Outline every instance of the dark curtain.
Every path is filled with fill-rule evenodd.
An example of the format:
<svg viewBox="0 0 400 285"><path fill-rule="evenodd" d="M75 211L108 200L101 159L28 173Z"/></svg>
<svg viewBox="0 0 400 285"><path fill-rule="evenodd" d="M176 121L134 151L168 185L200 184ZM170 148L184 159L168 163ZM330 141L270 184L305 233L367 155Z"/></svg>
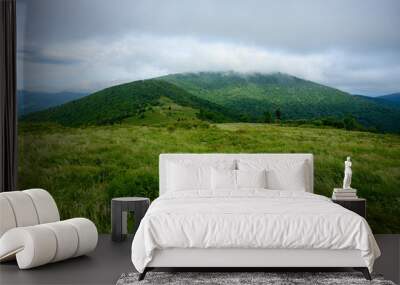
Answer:
<svg viewBox="0 0 400 285"><path fill-rule="evenodd" d="M1 137L0 144L0 191L13 191L17 189L17 132L16 125L17 121L16 106L16 4L15 0L0 0L0 64L0 133Z"/></svg>

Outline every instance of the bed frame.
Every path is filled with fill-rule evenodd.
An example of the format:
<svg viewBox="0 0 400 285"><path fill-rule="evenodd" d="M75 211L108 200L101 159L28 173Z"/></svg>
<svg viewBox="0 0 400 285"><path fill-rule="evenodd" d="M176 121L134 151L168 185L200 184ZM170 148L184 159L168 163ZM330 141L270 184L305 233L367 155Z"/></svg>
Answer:
<svg viewBox="0 0 400 285"><path fill-rule="evenodd" d="M219 249L169 248L171 249L156 250L152 260L145 269L139 276L139 280L143 280L147 272L156 268L229 268L238 271L243 271L256 268L262 269L269 268L338 268L349 267L362 272L367 281L372 279L359 250L340 250L318 249L269 249L229 248ZM281 159L305 161L307 166L306 173L308 185L306 191L313 193L313 154L161 154L159 162L160 188L160 195L166 192L167 179L166 170L166 162L171 161L184 159L193 162L199 161L212 164L213 161L230 160L234 161L241 158L246 158L279 160Z"/></svg>

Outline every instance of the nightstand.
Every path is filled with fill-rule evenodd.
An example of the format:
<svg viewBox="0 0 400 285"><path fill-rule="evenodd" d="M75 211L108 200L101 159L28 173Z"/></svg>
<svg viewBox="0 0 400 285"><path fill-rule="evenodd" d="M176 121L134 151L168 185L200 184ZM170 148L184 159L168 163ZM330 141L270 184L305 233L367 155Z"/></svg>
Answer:
<svg viewBox="0 0 400 285"><path fill-rule="evenodd" d="M343 207L356 213L364 218L366 218L366 199L362 198L353 198L355 199L341 200L332 199L333 202L342 206Z"/></svg>
<svg viewBox="0 0 400 285"><path fill-rule="evenodd" d="M134 233L135 233L150 204L150 199L142 197L122 197L118 198L113 198L111 202L112 229L112 241L122 241L126 238L127 234L127 212L134 212L135 226Z"/></svg>

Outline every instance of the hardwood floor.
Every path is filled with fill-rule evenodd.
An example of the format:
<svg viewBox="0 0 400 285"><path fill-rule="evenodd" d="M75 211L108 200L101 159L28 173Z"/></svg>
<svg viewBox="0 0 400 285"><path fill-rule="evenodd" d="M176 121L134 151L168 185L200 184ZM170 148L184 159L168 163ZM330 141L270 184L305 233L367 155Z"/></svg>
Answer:
<svg viewBox="0 0 400 285"><path fill-rule="evenodd" d="M0 265L0 285L23 284L115 284L121 273L135 271L130 259L130 252L131 238L123 242L119 243L112 242L110 235L100 235L97 249L89 255L52 264L28 270L19 270L15 262L9 262ZM383 254L376 262L374 271L378 273L384 274L385 278L393 281L396 283L400 283L400 235L375 235L376 239Z"/></svg>
<svg viewBox="0 0 400 285"><path fill-rule="evenodd" d="M130 259L130 253L131 239L120 243L111 242L111 235L100 235L98 245L95 251L87 256L83 256L43 266L28 270L19 270L15 262L4 263L0 265L0 285L23 284L93 284L115 284L122 273L127 272L132 272L134 269Z"/></svg>

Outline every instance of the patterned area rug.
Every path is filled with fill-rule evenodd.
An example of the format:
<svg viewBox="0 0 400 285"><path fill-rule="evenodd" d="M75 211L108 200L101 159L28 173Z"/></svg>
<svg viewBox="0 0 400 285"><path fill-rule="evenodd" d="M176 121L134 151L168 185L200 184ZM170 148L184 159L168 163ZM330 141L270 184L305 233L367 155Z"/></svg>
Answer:
<svg viewBox="0 0 400 285"><path fill-rule="evenodd" d="M392 281L384 280L382 276L372 274L373 280L371 281L366 280L360 272L320 272L316 273L308 272L281 272L277 273L271 272L148 272L144 280L138 282L138 273L133 273L123 274L117 282L117 285L132 285L141 284L139 285L154 284L160 285L167 284L178 285L189 284L211 284L215 285L250 284L259 284L276 285L309 284L348 285L352 284L385 285L396 285Z"/></svg>

